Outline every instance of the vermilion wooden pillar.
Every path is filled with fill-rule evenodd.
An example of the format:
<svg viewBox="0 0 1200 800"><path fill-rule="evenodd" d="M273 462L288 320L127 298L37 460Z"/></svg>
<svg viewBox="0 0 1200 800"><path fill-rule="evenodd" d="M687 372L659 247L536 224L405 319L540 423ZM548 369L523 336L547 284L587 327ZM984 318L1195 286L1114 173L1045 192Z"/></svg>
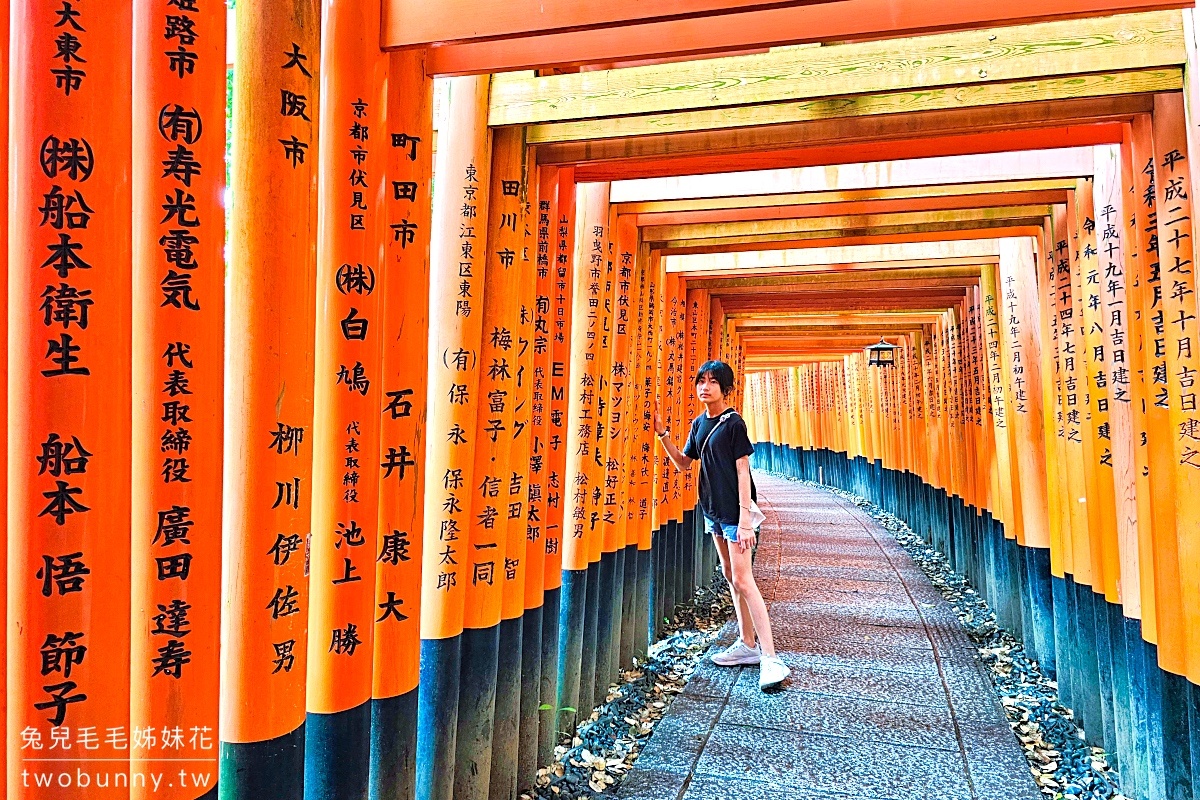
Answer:
<svg viewBox="0 0 1200 800"><path fill-rule="evenodd" d="M469 526L474 478L474 456L483 320L484 257L486 252L490 165L490 136L486 124L489 84L487 76L451 79L449 89L446 131L439 139L435 172L439 180L434 197L431 251L428 422L425 462L430 481L425 494L421 600L421 666L418 717L416 795L424 800L449 800L453 795L464 599L470 576Z"/></svg>
<svg viewBox="0 0 1200 800"><path fill-rule="evenodd" d="M1187 682L1173 672L1162 673L1163 730L1165 742L1180 741L1195 722L1182 717L1183 698L1194 693L1200 674L1200 586L1196 572L1200 551L1197 522L1200 517L1200 416L1196 403L1195 375L1200 366L1200 343L1197 339L1196 251L1192 185L1183 97L1178 93L1155 94L1152 124L1157 239L1162 291L1163 324L1166 354L1170 430L1172 434L1175 475L1174 513L1178 551L1179 593ZM1184 795L1192 783L1191 770L1164 752L1166 795Z"/></svg>
<svg viewBox="0 0 1200 800"><path fill-rule="evenodd" d="M957 492L957 472L954 451L953 432L957 423L952 402L954 394L952 379L952 362L949 346L950 342L948 314L944 313L939 316L936 328L936 336L933 358L936 376L938 413L940 420L937 451L944 464L941 474L944 489L949 496ZM869 427L867 418L867 409L862 410L864 440L868 438ZM866 368L864 360L860 356L857 364L860 377Z"/></svg>
<svg viewBox="0 0 1200 800"><path fill-rule="evenodd" d="M698 367L704 360L703 348L699 343L699 322L700 290L686 288L686 281L681 278L682 341L680 345L683 356L680 392L684 401L680 428L680 438L686 436L683 432L690 424L698 404L695 397L694 376ZM681 514L681 555L685 597L689 597L694 589L696 546L698 538L695 532L695 522L694 518L698 484L695 470L687 470L682 473L683 492Z"/></svg>
<svg viewBox="0 0 1200 800"><path fill-rule="evenodd" d="M1054 441L1047 441L1043 383L1055 377L1043 371L1042 349L1049 345L1047 327L1043 320L1044 290L1040 295L1037 277L1043 261L1035 239L1014 239L1004 246L999 267L1002 330L1001 339L1008 406L1010 458L1015 495L1013 504L1014 514L1020 514L1019 541L1024 547L1020 552L1027 578L1025 607L1029 610L1028 621L1033 627L1024 634L1038 660L1052 673L1055 668L1055 649L1053 625L1053 591L1051 583L1051 528L1048 511L1047 476L1048 448L1057 446Z"/></svg>
<svg viewBox="0 0 1200 800"><path fill-rule="evenodd" d="M611 204L602 208L592 208L590 218L581 214L577 224L577 240L590 282L599 280L600 292L595 321L589 318L590 334L594 340L595 403L590 422L594 444L591 448L587 465L591 482L587 503L585 534L588 557L588 600L585 617L580 699L585 711L600 703L610 652L608 646L612 631L611 600L613 595L614 553L605 549L605 533L603 521L607 458L611 443L607 435L613 352L613 313L616 289Z"/></svg>
<svg viewBox="0 0 1200 800"><path fill-rule="evenodd" d="M613 380L609 420L610 440L613 444L608 463L615 466L616 476L606 473L606 482L615 483L609 490L615 497L606 496L605 525L613 525L618 555L616 578L619 598L614 598L614 625L612 678L616 678L623 666L632 665L636 603L638 591L636 522L632 512L635 481L637 477L636 436L640 432L637 408L640 388L637 381L640 308L644 296L640 279L645 271L639 269L636 260L638 233L632 219L622 217L616 226L614 255L618 293L613 323L616 347L612 372Z"/></svg>
<svg viewBox="0 0 1200 800"><path fill-rule="evenodd" d="M1170 426L1164 321L1161 298L1162 272L1155 220L1157 213L1152 129L1148 115L1135 118L1130 129L1130 155L1136 201L1131 210L1137 236L1136 258L1137 280L1129 281L1129 304L1141 342L1140 359L1143 382L1139 393L1144 414L1145 444L1141 446L1148 485L1148 514L1139 514L1139 532L1150 530L1148 561L1150 576L1143 570L1143 586L1153 589L1143 595L1143 635L1156 646L1159 666L1175 674L1185 673L1187 641L1179 591L1180 570L1175 515L1175 466L1173 432Z"/></svg>
<svg viewBox="0 0 1200 800"><path fill-rule="evenodd" d="M314 800L366 793L370 768L370 702L373 678L373 639L377 612L375 587L382 464L372 456L380 452L382 388L383 297L388 275L385 266L385 174L389 142L377 133L387 128L385 91L388 59L377 47L381 7L370 0L328 1L322 5L322 63L325 69L321 97L317 243L312 502L312 533L308 550L310 592L305 753L305 797ZM399 470L399 458L383 462Z"/></svg>
<svg viewBox="0 0 1200 800"><path fill-rule="evenodd" d="M223 395L225 286L224 241L226 42L224 3L204 0L182 5L164 0L135 0L133 79L133 325L132 530L133 556L130 728L203 730L207 740L204 751L182 753L169 737L158 737L154 746L134 755L148 759L215 756L218 723L221 596ZM208 794L217 783L216 761L199 761L195 771L165 787L131 785L131 796L193 798Z"/></svg>
<svg viewBox="0 0 1200 800"><path fill-rule="evenodd" d="M1078 498L1087 496L1084 462L1083 427L1086 410L1081 382L1085 379L1078 331L1081 321L1076 300L1077 291L1072 280L1072 265L1077 246L1073 233L1074 207L1069 205L1055 207L1054 220L1057 294L1055 312L1059 328L1059 357L1062 376L1061 406L1064 447L1064 462L1067 468L1066 494L1070 536L1066 568L1076 582L1092 586L1092 563L1089 546L1089 516L1085 503L1079 503Z"/></svg>
<svg viewBox="0 0 1200 800"><path fill-rule="evenodd" d="M1107 604L1117 601L1120 576L1117 549L1117 528L1114 471L1111 441L1111 394L1107 379L1108 356L1100 320L1100 273L1094 180L1081 180L1075 185L1074 204L1079 258L1072 263L1073 302L1079 325L1077 332L1085 404L1088 411L1082 422L1086 506L1089 519L1089 551L1092 568L1091 588L1078 591L1076 622L1080 635L1084 681L1081 693L1084 726L1090 738L1115 751L1115 717L1112 705L1111 653L1102 645L1108 641Z"/></svg>
<svg viewBox="0 0 1200 800"><path fill-rule="evenodd" d="M641 330L638 357L640 398L637 418L638 446L636 452L638 470L635 515L637 526L637 539L640 588L637 613L637 636L634 645L636 655L643 656L656 632L656 598L660 592L657 582L657 556L654 545L657 529L654 510L654 497L657 456L653 425L653 417L657 402L657 317L660 306L657 264L647 244L641 243L636 251L644 300L640 323Z"/></svg>
<svg viewBox="0 0 1200 800"><path fill-rule="evenodd" d="M632 401L625 410L626 430L626 449L629 473L629 483L625 500L625 526L626 558L633 561L634 578L632 618L629 622L629 632L623 626L622 661L643 657L647 646L652 570L651 550L652 534L649 491L652 478L652 417L654 400L650 392L653 375L649 368L653 364L651 347L649 311L652 300L648 250L638 242L634 242L634 275L638 299L632 321L634 326L630 350Z"/></svg>
<svg viewBox="0 0 1200 800"><path fill-rule="evenodd" d="M691 356L691 366L686 375L686 384L691 410L687 416L689 426L692 417L704 409L695 398L695 377L700 366L714 357L709 350L709 325L710 299L708 289L691 290L687 292L688 304L687 320L688 346ZM688 537L692 555L691 588L692 593L700 584L707 584L712 566L706 559L711 553L711 543L704 534L702 518L698 518L699 478L697 473L693 476L692 487L686 500L688 510L692 512L689 522ZM743 397L735 393L730 396L730 405L740 409L743 404Z"/></svg>
<svg viewBox="0 0 1200 800"><path fill-rule="evenodd" d="M1075 194L1080 260L1073 264L1073 279L1079 289L1081 364L1086 376L1085 391L1089 412L1083 427L1085 455L1091 449L1092 457L1085 462L1085 473L1088 477L1088 511L1092 524L1091 553L1098 580L1092 584L1093 590L1110 602L1116 602L1119 568L1114 473L1111 440L1111 391L1107 381L1108 357L1100 316L1100 260L1098 244L1094 181L1079 181Z"/></svg>
<svg viewBox="0 0 1200 800"><path fill-rule="evenodd" d="M532 640L525 626L530 620L524 606L528 554L541 542L530 544L527 536L531 454L533 441L532 414L534 316L537 287L532 209L536 205L537 175L526 159L533 154L523 147L519 176L520 187L517 229L520 238L513 241L519 255L515 280L509 286L518 296L517 313L511 318L516 342L511 402L513 413L509 462L501 511L508 521L501 582L496 700L489 796L501 800L510 800L517 795L521 727L536 719L536 706L526 719L522 702L526 694L537 692L537 675L532 682L526 681L526 671L537 665L539 674L541 614L536 615L537 638ZM532 779L533 772L523 778Z"/></svg>
<svg viewBox="0 0 1200 800"><path fill-rule="evenodd" d="M1061 424L1061 374L1058 368L1059 324L1056 308L1057 239L1052 217L1043 222L1044 252L1039 255L1039 316L1043 334L1040 367L1043 378L1042 419L1043 438L1046 444L1046 485L1051 583L1055 601L1062 597L1064 570L1064 541L1067 527L1064 523L1066 493L1065 489L1064 440L1057 435ZM1056 613L1056 646L1061 628Z"/></svg>
<svg viewBox="0 0 1200 800"><path fill-rule="evenodd" d="M553 235L557 204L557 168L536 169L529 158L530 211L525 222L535 237L530 255L533 261L534 289L531 316L530 351L532 356L529 392L530 425L529 436L528 486L524 524L518 526L526 540L523 600L524 612L520 715L517 774L518 789L530 785L538 767L538 749L542 712L544 654L556 649L547 646L543 632L546 622L546 540L549 414L550 410L550 366L552 351L552 325L554 304Z"/></svg>
<svg viewBox="0 0 1200 800"><path fill-rule="evenodd" d="M584 623L589 603L588 590L594 583L589 580L590 514L593 507L591 497L602 481L595 466L597 401L600 383L603 284L604 232L608 216L608 184L584 184L578 191L577 249L571 264L570 279L572 284L570 374L566 397L568 408L565 423L566 467L563 484L564 517L561 548L563 581L560 614L558 686L558 730L573 733L580 703L590 701L592 688L582 676L582 663L587 660Z"/></svg>
<svg viewBox="0 0 1200 800"><path fill-rule="evenodd" d="M684 439L691 419L690 412L696 401L687 373L687 357L686 326L687 310L685 281L679 273L668 277L667 285L671 293L668 306L672 328L674 358L671 377L674 383L673 410L674 425L672 429L680 439ZM682 570L682 542L687 533L681 528L684 521L685 493L690 486L689 479L692 475L672 468L671 505L671 518L679 524L679 539L676 546L676 571ZM682 582L676 579L676 605L685 602Z"/></svg>
<svg viewBox="0 0 1200 800"><path fill-rule="evenodd" d="M1142 525L1151 526L1150 513L1143 521L1140 512L1148 510L1148 498L1140 503L1136 492L1148 490L1148 476L1137 471L1148 464L1138 456L1138 442L1146 433L1133 385L1135 376L1130 372L1133 328L1128 286L1136 277L1137 237L1129 235L1134 203L1141 201L1132 195L1132 175L1126 145L1094 148L1098 230L1100 239L1104 336L1110 360L1112 443L1118 522L1119 587L1120 606L1108 605L1109 648L1112 655L1113 695L1117 748L1127 790L1135 794L1145 782L1145 765L1149 758L1146 698L1140 688L1139 668L1144 664L1144 651L1138 640L1144 611L1142 601L1149 588L1142 586Z"/></svg>
<svg viewBox="0 0 1200 800"><path fill-rule="evenodd" d="M969 391L966 338L967 332L965 302L949 308L948 345L950 376L952 418L954 422L953 435L958 446L951 449L955 457L955 492L968 507L976 502L974 487L975 467L975 447L969 403Z"/></svg>
<svg viewBox="0 0 1200 800"><path fill-rule="evenodd" d="M1196 522L1200 517L1200 418L1192 376L1200 366L1200 343L1197 339L1195 264L1190 176L1182 95L1178 94L1155 95L1153 126L1154 183L1165 336L1170 428L1174 435L1175 477L1175 514L1180 575L1180 601L1186 638L1186 675L1194 682L1200 680L1200 598L1194 573L1200 558Z"/></svg>
<svg viewBox="0 0 1200 800"><path fill-rule="evenodd" d="M664 424L672 436L680 439L678 383L678 361L681 355L677 334L679 307L677 287L678 281L674 274L667 274L663 266L662 277L663 296L662 311L662 350L660 362L660 387L659 399ZM656 451L661 463L659 507L660 521L663 526L662 544L663 582L663 606L658 618L664 622L672 617L676 599L676 559L679 530L677 511L679 506L677 489L679 478L678 470L668 458L660 443L656 442Z"/></svg>
<svg viewBox="0 0 1200 800"><path fill-rule="evenodd" d="M994 467L994 441L989 410L984 399L986 384L986 372L981 366L983 351L980 323L981 319L979 291L978 286L968 288L967 307L969 353L968 367L971 428L976 445L974 473L977 511L981 515L992 508L994 495L990 478ZM902 438L895 441L896 450L902 448ZM897 397L897 411L899 412L899 397ZM986 520L981 520L981 527L986 524Z"/></svg>
<svg viewBox="0 0 1200 800"><path fill-rule="evenodd" d="M1045 449L1042 422L1042 398L1040 306L1036 282L1037 261L1032 239L1014 239L1005 259L1003 250L999 272L999 304L1005 371L1009 377L1009 416L1012 426L1013 456L1020 478L1019 482L1022 544L1040 548L1048 547L1049 537L1046 515Z"/></svg>
<svg viewBox="0 0 1200 800"><path fill-rule="evenodd" d="M28 757L52 757L50 728L66 727L74 740L81 728L95 730L90 757L111 759L105 771L124 772L138 752L129 732L130 596L130 211L132 3L72 4L65 16L60 2L18 0L12 4L10 108L20 110L9 118L8 327L8 606L8 791L12 797L124 797L128 790L105 787L36 789L26 784L21 772L38 768ZM104 732L117 727L124 736L110 742Z"/></svg>
<svg viewBox="0 0 1200 800"><path fill-rule="evenodd" d="M998 506L994 511L997 517L1005 523L1006 533L1019 531L1022 520L1019 515L1020 503L1019 489L1014 491L1019 484L1019 473L1013 469L1011 415L1005 389L1009 384L1002 355L1001 301L998 289L999 268L989 264L981 268L981 291L983 311L983 328L987 358L988 382L990 390L990 406L995 432L997 477L1000 492Z"/></svg>
<svg viewBox="0 0 1200 800"><path fill-rule="evenodd" d="M925 405L928 418L927 458L932 467L928 479L936 488L947 490L947 464L943 452L945 420L943 405L941 399L941 368L937 360L940 344L940 329L936 323L929 326L922 343L922 361L923 381L926 391ZM853 402L849 411L852 424L853 455L857 454L859 446L857 433L861 412L857 405L857 399L852 397ZM852 380L856 369L854 363L848 362L846 373L848 380Z"/></svg>
<svg viewBox="0 0 1200 800"><path fill-rule="evenodd" d="M1065 205L1054 206L1047 230L1047 263L1043 265L1045 284L1042 288L1044 304L1043 319L1048 331L1048 345L1043 360L1044 374L1052 378L1045 394L1046 440L1053 445L1053 460L1048 462L1047 488L1051 510L1057 514L1052 518L1051 561L1052 576L1065 579L1071 554L1071 536L1067 455L1068 446L1065 434L1064 396L1064 374L1062 367L1063 330L1067 321L1060 319L1059 299L1062 291L1060 287L1060 269L1066 254L1067 242L1060 228L1061 218L1065 218ZM1062 581L1055 581L1056 600L1061 598Z"/></svg>
<svg viewBox="0 0 1200 800"><path fill-rule="evenodd" d="M666 314L667 301L665 273L661 257L657 251L652 251L650 264L652 300L657 311L651 318L652 336L657 345L648 368L652 378L650 393L652 404L651 412L660 414L664 425L670 424L667 414L667 403L665 339L667 335ZM667 471L672 465L656 439L651 455L653 460L651 498L652 525L656 534L656 608L652 609L653 617L650 640L657 639L655 632L661 623L665 598L665 587L661 586L663 562L662 556L667 520Z"/></svg>
<svg viewBox="0 0 1200 800"><path fill-rule="evenodd" d="M381 465L376 570L370 785L371 796L383 800L407 800L415 792L417 692L419 673L422 536L425 492L429 477L424 459L426 444L433 117L433 84L422 51L398 51L389 55L386 126L383 141L375 143L386 148L387 168L384 196L387 247L383 270L381 331L383 350L379 461Z"/></svg>
<svg viewBox="0 0 1200 800"><path fill-rule="evenodd" d="M570 377L573 288L572 271L576 216L574 170L568 167L558 169L551 237L552 302L551 331L551 357L548 380L550 394L547 440L546 511L543 529L546 552L544 568L545 608L543 614L543 645L541 701L539 727L538 764L549 763L558 737L558 688L562 575L562 539L565 528L564 507L566 491L568 385Z"/></svg>
<svg viewBox="0 0 1200 800"><path fill-rule="evenodd" d="M1146 393L1147 387L1145 337L1142 322L1142 307L1145 288L1143 245L1143 234L1138 229L1138 218L1144 203L1139 189L1143 189L1144 178L1136 177L1133 143L1133 124L1125 125L1124 137L1118 155L1124 209L1123 246L1125 281L1127 341L1126 351L1128 360L1131 426L1130 448L1134 469L1136 511L1138 520L1137 541L1137 561L1141 635L1148 643L1156 640L1153 567L1154 563L1153 547L1154 523L1150 483ZM1137 781L1144 785L1144 778Z"/></svg>
<svg viewBox="0 0 1200 800"><path fill-rule="evenodd" d="M623 292L628 302L628 283L622 289L616 252L617 244L616 216L610 205L604 225L602 319L600 325L600 370L595 427L597 448L594 457L598 492L593 491L589 523L590 532L589 559L597 563L597 627L592 699L595 706L604 701L609 683L614 675L614 643L619 643L620 599L623 577L622 546L618 546L615 514L616 474L620 465L612 458L615 447L613 414L615 395L624 391L624 377L616 373L619 335L616 317Z"/></svg>
<svg viewBox="0 0 1200 800"><path fill-rule="evenodd" d="M316 186L320 5L314 0L280 3L245 0L237 5L236 64L233 98L228 327L229 333L227 398L223 517L226 560L240 568L227 571L223 587L220 786L233 797L301 797L303 776L308 582L304 543L311 529Z"/></svg>
<svg viewBox="0 0 1200 800"><path fill-rule="evenodd" d="M525 150L521 128L506 128L493 132L488 215L473 226L478 234L473 246L482 249L482 341L478 351L479 376L475 423L469 437L475 463L464 505L469 508L463 557L465 589L454 789L456 799L485 798L489 790L501 614L505 569L512 467L512 452L517 386L523 234L521 215L524 191L523 158Z"/></svg>
<svg viewBox="0 0 1200 800"><path fill-rule="evenodd" d="M675 356L672 366L672 379L674 383L673 416L675 421L671 429L680 441L685 441L691 418L691 410L696 402L691 380L688 375L686 282L680 273L669 276L668 285L671 295L671 302L667 307L673 311L671 317ZM671 519L675 522L674 575L674 606L686 603L691 593L689 588L690 580L687 572L686 555L690 551L691 537L687 524L692 516L685 513L688 504L686 497L690 492L690 471L679 471L672 466L670 472L672 478L671 491Z"/></svg>
<svg viewBox="0 0 1200 800"><path fill-rule="evenodd" d="M1125 219L1131 211L1123 188L1118 146L1095 147L1095 204L1101 312L1101 339L1105 353L1109 394L1110 444L1116 511L1118 598L1124 617L1141 618L1141 592L1138 562L1138 530L1140 523L1137 504L1134 455L1134 431L1129 369L1126 288L1128 277L1125 249L1131 244L1123 239Z"/></svg>
<svg viewBox="0 0 1200 800"><path fill-rule="evenodd" d="M1146 688L1145 701L1153 709L1168 699L1167 714L1158 718L1169 724L1174 702L1163 688L1178 690L1187 668L1188 635L1181 599L1179 548L1175 509L1176 431L1171 427L1169 377L1166 361L1166 320L1162 298L1164 283L1158 238L1155 157L1151 118L1145 114L1136 116L1127 130L1128 146L1127 162L1133 201L1127 215L1134 230L1129 240L1137 243L1128 249L1133 275L1126 285L1132 332L1130 349L1141 380L1134 383L1135 428L1140 427L1144 436L1135 442L1135 458L1139 468L1139 565L1142 593L1142 637L1156 646L1154 650L1129 648L1135 658L1141 656ZM1146 724L1150 747L1146 747L1134 788L1146 787L1146 793L1166 797L1168 781L1178 776L1178 763L1167 763L1171 746L1162 744L1178 725Z"/></svg>
<svg viewBox="0 0 1200 800"><path fill-rule="evenodd" d="M0 199L0 293L0 309L8 309L8 191ZM8 108L9 86L9 9L7 3L0 11L0 108ZM7 555L7 488L0 496L0 550ZM0 574L0 618L7 625L7 590L8 576L6 567ZM0 389L0 425L7 432L8 412L8 387L6 376L4 385ZM0 374L8 376L8 328L5 324L3 336L0 340ZM8 660L7 635L0 644L0 681L7 686ZM0 152L7 153L9 142L9 118L5 113L0 120ZM0 484L8 487L8 457L7 448L0 455ZM0 185L8 186L9 167L7 158L0 158ZM0 771L0 794L7 796L8 769ZM7 723L0 737L0 749L7 755ZM7 720L7 690L4 701L0 703L0 716Z"/></svg>
<svg viewBox="0 0 1200 800"><path fill-rule="evenodd" d="M1065 206L1065 215L1055 217L1055 238L1062 236L1066 243L1059 265L1060 356L1064 373L1063 400L1067 445L1074 453L1069 464L1068 485L1072 500L1070 579L1065 584L1067 616L1071 620L1072 662L1070 694L1077 718L1093 740L1103 742L1105 717L1100 690L1100 664L1095 647L1095 607L1102 602L1106 579L1103 547L1106 522L1100 487L1104 476L1097 455L1097 430L1090 410L1093 403L1089 390L1092 379L1084 309L1086 303L1083 262L1090 246L1084 221L1091 216L1080 207L1090 203L1091 183L1080 180Z"/></svg>
<svg viewBox="0 0 1200 800"><path fill-rule="evenodd" d="M558 591L550 588L552 581L556 587L560 579L557 569L551 565L551 515L557 504L550 479L559 480L552 472L553 437L552 410L554 356L558 332L557 245L559 191L558 168L548 167L538 169L539 195L537 217L536 267L538 276L535 317L535 363L533 405L534 440L530 468L530 501L528 535L530 543L538 541L538 557L527 566L526 609L541 608L541 618L538 685L535 696L521 698L535 705L537 720L533 743L526 743L530 732L523 723L520 776L535 774L547 749L552 749L557 671L557 633ZM542 577L536 583L533 576L539 569Z"/></svg>

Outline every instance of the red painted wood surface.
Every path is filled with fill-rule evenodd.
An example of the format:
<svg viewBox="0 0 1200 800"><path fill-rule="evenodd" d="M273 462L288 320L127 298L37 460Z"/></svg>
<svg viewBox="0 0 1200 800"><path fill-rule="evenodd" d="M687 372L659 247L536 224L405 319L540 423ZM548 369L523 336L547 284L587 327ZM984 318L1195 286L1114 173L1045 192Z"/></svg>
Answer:
<svg viewBox="0 0 1200 800"><path fill-rule="evenodd" d="M1017 0L1006 3L945 3L938 0L858 0L804 5L792 4L731 4L734 12L669 19L652 19L664 3L631 2L591 4L611 18L624 18L624 23L589 24L572 30L550 30L529 17L533 2L505 3L503 11L494 17L493 30L507 29L511 33L490 38L463 36L471 28L461 23L447 23L448 14L430 15L422 0L394 0L385 6L384 47L402 47L424 42L441 42L430 48L430 71L437 74L466 74L554 67L567 68L587 64L609 66L634 62L674 60L701 54L728 54L778 45L823 41L866 40L1057 19L1182 7L1190 4L1173 0L1056 0L1052 2ZM471 22L486 18L470 0L455 0L447 4L451 9L469 6ZM577 3L552 2L541 5L563 7ZM442 27L431 32L431 23Z"/></svg>

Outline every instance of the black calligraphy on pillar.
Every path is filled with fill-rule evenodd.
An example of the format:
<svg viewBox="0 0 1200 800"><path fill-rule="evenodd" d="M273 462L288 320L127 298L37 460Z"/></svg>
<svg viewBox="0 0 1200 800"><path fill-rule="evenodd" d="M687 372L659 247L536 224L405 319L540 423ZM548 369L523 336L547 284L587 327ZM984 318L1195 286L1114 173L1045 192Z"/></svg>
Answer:
<svg viewBox="0 0 1200 800"><path fill-rule="evenodd" d="M343 466L344 470L342 481L343 491L343 501L347 503L359 503L358 486L360 479L360 471L361 446L357 437L361 435L361 427L357 421L351 421L347 426L345 432L347 437L343 445L345 453Z"/></svg>
<svg viewBox="0 0 1200 800"><path fill-rule="evenodd" d="M205 196L196 181L206 175L207 166L197 157L196 147L205 133L205 120L190 100L200 55L201 30L196 26L201 3L213 0L168 0L157 24L162 32L161 62L173 79L166 82L168 98L158 111L156 128L165 146L161 152L158 191L160 212L158 245L162 258L158 279L163 314L181 314L180 321L186 324L203 308L194 278L201 265L196 254L209 230L199 208L197 198ZM193 537L203 538L211 532L196 529L187 495L192 478L191 463L195 443L191 427L191 374L197 360L208 356L194 351L192 344L182 339L166 342L161 353L160 413L155 416L161 425L158 441L162 459L160 477L172 492L157 510L157 524L151 543L158 582L182 594L159 605L152 634L161 638L151 659L152 677L182 679L193 656L185 638L190 631L189 604L183 599L195 555L191 550Z"/></svg>
<svg viewBox="0 0 1200 800"><path fill-rule="evenodd" d="M308 67L309 56L301 50L298 43L292 42L289 50L284 51L280 77L282 83L279 87L280 103L279 114L296 127L286 138L278 139L283 159L294 169L305 165L312 131L311 118L308 110L313 76Z"/></svg>
<svg viewBox="0 0 1200 800"><path fill-rule="evenodd" d="M32 214L41 238L28 255L45 279L44 289L36 293L30 319L42 323L45 335L38 372L49 392L86 393L94 354L88 349L88 324L100 313L90 283L105 266L88 252L88 232L104 222L105 206L89 198L88 183L98 162L90 140L69 129L56 131L42 138L34 152L18 154L23 161L36 165L47 180ZM34 596L52 610L64 602L79 602L92 572L86 551L61 544L59 532L69 537L91 512L93 500L85 491L94 453L68 420L57 420L58 430L40 430L33 461L20 467L33 470L31 482L41 496L36 518L51 525L55 545L48 539L30 571L39 592ZM37 91L51 91L66 120L86 120L94 116L87 75L101 55L90 51L88 9L80 0L58 0L49 4L44 24L32 28L49 43L50 61ZM89 630L82 619L75 630L58 628L28 633L40 643L41 696L31 704L53 726L63 726L71 709L87 701L90 692L76 672L87 658Z"/></svg>

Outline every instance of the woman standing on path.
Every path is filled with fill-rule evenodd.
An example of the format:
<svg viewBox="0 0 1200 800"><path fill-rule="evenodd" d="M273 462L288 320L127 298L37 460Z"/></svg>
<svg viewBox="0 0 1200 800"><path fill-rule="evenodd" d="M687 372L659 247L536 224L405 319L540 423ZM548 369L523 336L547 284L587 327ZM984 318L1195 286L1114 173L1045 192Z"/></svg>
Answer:
<svg viewBox="0 0 1200 800"><path fill-rule="evenodd" d="M731 588L741 637L729 647L711 657L713 662L721 666L760 665L759 687L765 691L778 688L790 673L790 669L776 656L767 609L752 572L752 557L756 536L751 519L752 491L749 458L753 451L744 420L727 402L734 385L733 369L721 360L705 362L698 370L695 381L696 395L707 409L692 421L688 437L682 452L673 444L657 410L654 416L654 429L672 462L681 472L700 460L699 502L705 521L705 530L711 535L719 553L723 573Z"/></svg>

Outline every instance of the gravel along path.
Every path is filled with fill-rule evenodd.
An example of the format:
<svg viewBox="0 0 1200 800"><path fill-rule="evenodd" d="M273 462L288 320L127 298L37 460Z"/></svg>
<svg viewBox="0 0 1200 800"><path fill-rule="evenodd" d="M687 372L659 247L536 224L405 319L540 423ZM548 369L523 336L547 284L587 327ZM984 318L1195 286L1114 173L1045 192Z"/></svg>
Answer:
<svg viewBox="0 0 1200 800"><path fill-rule="evenodd" d="M523 800L535 798L566 800L614 794L673 701L683 690L698 663L734 614L727 585L718 570L711 587L698 589L690 603L678 606L664 636L649 648L646 660L621 673L621 682L610 687L605 703L593 710L588 720L580 725L572 741L562 743L555 749L555 761L538 771L535 787L522 795Z"/></svg>

